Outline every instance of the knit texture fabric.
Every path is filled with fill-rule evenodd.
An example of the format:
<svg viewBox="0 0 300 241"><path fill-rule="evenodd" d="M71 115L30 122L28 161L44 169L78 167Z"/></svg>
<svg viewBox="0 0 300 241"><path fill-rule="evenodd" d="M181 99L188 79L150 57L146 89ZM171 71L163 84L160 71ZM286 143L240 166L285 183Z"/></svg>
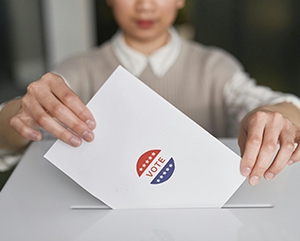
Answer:
<svg viewBox="0 0 300 241"><path fill-rule="evenodd" d="M215 136L218 137L227 137L227 114L224 106L223 93L226 82L230 80L235 73L243 69L236 60L225 52L219 49L211 47L206 47L200 44L183 39L180 55L174 64L163 77L156 77L149 66L137 77L152 89L198 124ZM85 54L76 56L66 60L55 68L54 72L60 75L69 83L71 88L77 93L84 103L87 103L91 97L95 94L120 63L114 53L110 42L106 42L97 49Z"/></svg>

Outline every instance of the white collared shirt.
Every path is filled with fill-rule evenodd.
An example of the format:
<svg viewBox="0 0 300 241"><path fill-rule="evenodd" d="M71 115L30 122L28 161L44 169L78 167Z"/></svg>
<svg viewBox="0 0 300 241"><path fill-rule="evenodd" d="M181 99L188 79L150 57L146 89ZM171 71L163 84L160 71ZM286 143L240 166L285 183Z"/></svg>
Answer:
<svg viewBox="0 0 300 241"><path fill-rule="evenodd" d="M170 28L170 37L168 43L164 46L150 55L146 55L139 52L133 49L126 44L125 40L121 31L118 32L113 36L112 41L113 50L121 64L130 72L138 78L147 66L149 64L154 74L158 77L163 77L164 75L176 61L180 53L181 47L181 41L180 37L177 32L174 28Z"/></svg>

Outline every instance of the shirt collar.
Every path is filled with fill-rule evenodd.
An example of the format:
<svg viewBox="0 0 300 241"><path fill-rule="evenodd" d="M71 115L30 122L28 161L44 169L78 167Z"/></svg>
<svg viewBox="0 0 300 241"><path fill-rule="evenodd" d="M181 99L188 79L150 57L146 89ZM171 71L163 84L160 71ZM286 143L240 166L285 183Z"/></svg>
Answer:
<svg viewBox="0 0 300 241"><path fill-rule="evenodd" d="M154 74L158 77L163 77L177 59L179 55L181 47L181 40L177 32L174 28L169 28L170 35L170 39L167 44L150 55L146 55L139 52L133 49L127 45L124 39L122 32L118 31L112 38L112 44L113 50L122 65L130 72L138 78L147 66L149 64Z"/></svg>

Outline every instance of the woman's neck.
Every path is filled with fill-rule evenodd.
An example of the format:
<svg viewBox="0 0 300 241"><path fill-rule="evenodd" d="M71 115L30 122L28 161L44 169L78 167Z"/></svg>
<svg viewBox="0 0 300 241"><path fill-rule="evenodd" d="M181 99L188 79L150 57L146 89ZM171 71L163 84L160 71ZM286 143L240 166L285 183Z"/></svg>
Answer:
<svg viewBox="0 0 300 241"><path fill-rule="evenodd" d="M170 36L169 32L166 33L158 38L148 40L144 40L135 38L131 38L131 37L124 34L124 37L126 44L135 50L146 55L150 55L168 43Z"/></svg>

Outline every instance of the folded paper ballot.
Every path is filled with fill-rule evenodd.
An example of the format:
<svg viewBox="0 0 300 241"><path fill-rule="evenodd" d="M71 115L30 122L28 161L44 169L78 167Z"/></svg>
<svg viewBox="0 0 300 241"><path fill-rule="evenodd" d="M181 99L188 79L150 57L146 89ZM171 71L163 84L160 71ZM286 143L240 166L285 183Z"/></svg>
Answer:
<svg viewBox="0 0 300 241"><path fill-rule="evenodd" d="M239 172L240 157L215 138L135 77L123 68L119 66L94 96L87 105L92 112L97 123L97 127L94 131L95 135L94 141L90 143L83 142L81 146L77 148L72 147L58 140L45 155L47 159L89 192L113 209L172 208L199 208L208 207L221 208L243 182L245 178Z"/></svg>

